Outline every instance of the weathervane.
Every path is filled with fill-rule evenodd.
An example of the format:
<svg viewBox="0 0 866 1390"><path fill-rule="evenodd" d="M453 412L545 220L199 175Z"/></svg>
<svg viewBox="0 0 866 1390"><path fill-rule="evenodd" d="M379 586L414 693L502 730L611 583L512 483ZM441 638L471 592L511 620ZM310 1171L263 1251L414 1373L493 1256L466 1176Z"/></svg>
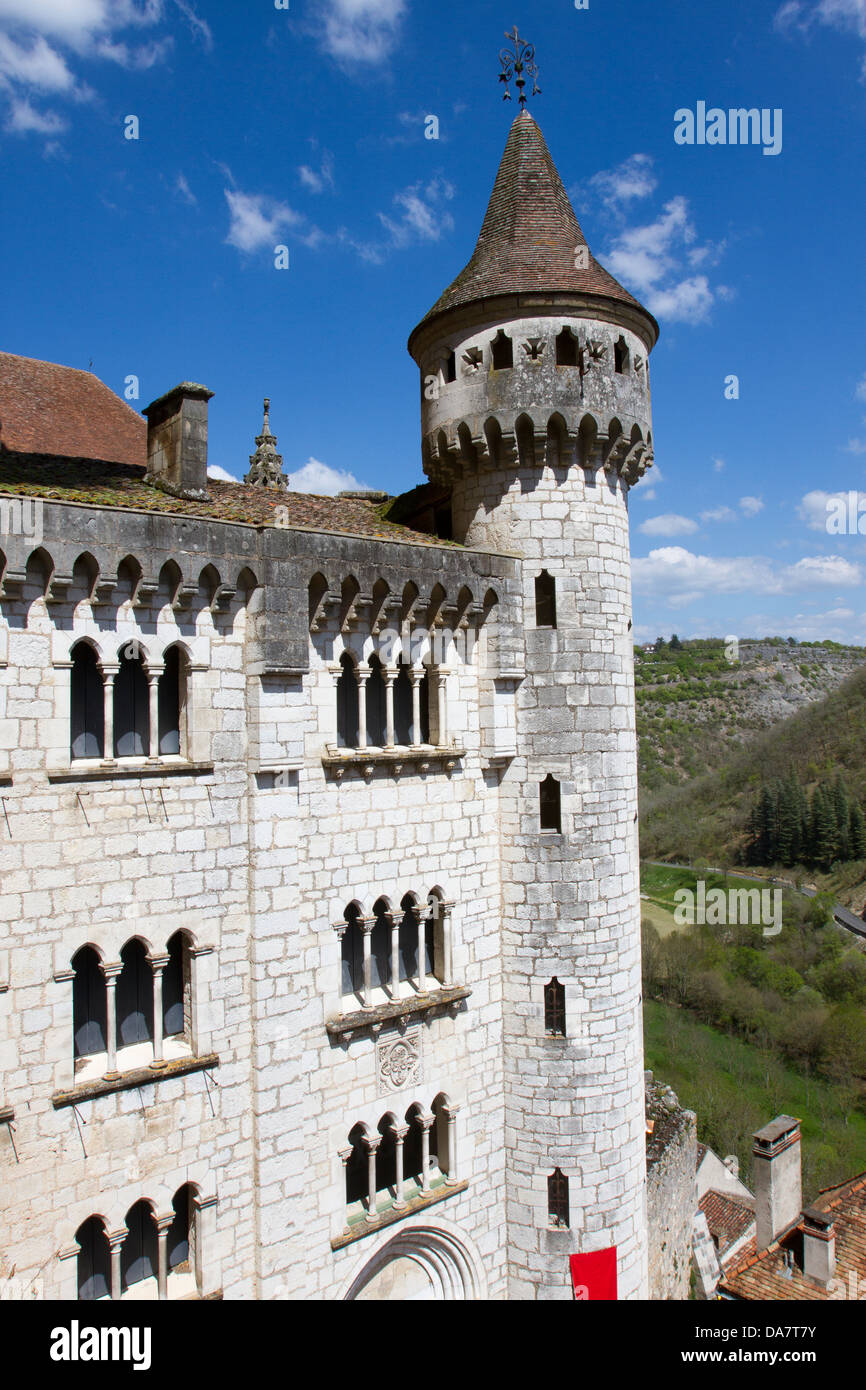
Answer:
<svg viewBox="0 0 866 1390"><path fill-rule="evenodd" d="M506 32L505 37L513 42L514 49L504 48L499 52L502 69L499 80L507 86L502 100L511 100L511 94L507 85L516 75L516 85L518 89L521 108L525 107L527 98L523 90L526 85L524 72L533 79L532 95L541 94L541 89L537 84L538 70L535 60L535 51L534 46L521 39L516 24L511 34Z"/></svg>

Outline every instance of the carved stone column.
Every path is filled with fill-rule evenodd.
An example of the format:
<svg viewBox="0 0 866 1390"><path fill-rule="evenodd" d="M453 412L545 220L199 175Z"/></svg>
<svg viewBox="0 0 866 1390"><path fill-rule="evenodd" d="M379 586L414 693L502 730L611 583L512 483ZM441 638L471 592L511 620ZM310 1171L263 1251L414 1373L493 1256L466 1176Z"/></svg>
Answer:
<svg viewBox="0 0 866 1390"><path fill-rule="evenodd" d="M444 1108L444 1112L447 1122L447 1175L445 1179L446 1184L453 1185L459 1181L457 1163L456 1130L456 1119L461 1107L455 1103Z"/></svg>
<svg viewBox="0 0 866 1390"><path fill-rule="evenodd" d="M453 903L439 901L437 910L442 920L442 951L443 987L448 988L454 983L452 914Z"/></svg>
<svg viewBox="0 0 866 1390"><path fill-rule="evenodd" d="M123 1243L129 1233L125 1226L112 1231L106 1232L110 1251L110 1298L115 1301L121 1299L121 1251Z"/></svg>
<svg viewBox="0 0 866 1390"><path fill-rule="evenodd" d="M426 920L422 907L415 905L411 910L416 923L417 939L417 965L418 991L421 995L426 992L427 987L425 959L426 955Z"/></svg>
<svg viewBox="0 0 866 1390"><path fill-rule="evenodd" d="M158 1236L158 1300L167 1300L168 1254L167 1244L169 1230L174 1220L174 1212L170 1215L155 1216L155 1220Z"/></svg>
<svg viewBox="0 0 866 1390"><path fill-rule="evenodd" d="M153 1059L152 1066L157 1067L164 1067L165 1063L163 1055L163 973L170 960L169 954L150 956L153 980L153 1012L154 1022Z"/></svg>
<svg viewBox="0 0 866 1390"><path fill-rule="evenodd" d="M366 1221L371 1222L377 1220L376 1201L376 1157L382 1136L377 1134L373 1136L363 1136L362 1141L367 1151L368 1161L368 1209L365 1217Z"/></svg>
<svg viewBox="0 0 866 1390"><path fill-rule="evenodd" d="M113 1080L118 1078L116 1051L117 1026L116 1019L116 988L117 980L123 968L122 962L102 963L100 967L106 982L106 1035L107 1069L103 1079Z"/></svg>
<svg viewBox="0 0 866 1390"><path fill-rule="evenodd" d="M357 748L362 751L368 747L367 724L366 688L370 672L362 672L359 667L356 671L356 679L358 687L358 739Z"/></svg>
<svg viewBox="0 0 866 1390"><path fill-rule="evenodd" d="M375 923L375 918L365 919L358 918L357 921L363 932L363 989L362 1008L367 1009L372 1008L372 965L371 942L372 931Z"/></svg>
<svg viewBox="0 0 866 1390"><path fill-rule="evenodd" d="M411 666L409 673L412 689L412 718L411 745L418 748L423 743L421 721L420 690L424 675L423 666Z"/></svg>
<svg viewBox="0 0 866 1390"><path fill-rule="evenodd" d="M400 970L399 943L399 915L392 911L388 911L382 915L388 923L390 928L390 952L391 966L390 989L391 997L395 999L399 996Z"/></svg>
<svg viewBox="0 0 866 1390"><path fill-rule="evenodd" d="M430 1151L430 1145L429 1140L430 1130L435 1118L431 1112L422 1112L416 1118L422 1129L422 1156L421 1189L423 1195L430 1191L429 1173Z"/></svg>
<svg viewBox="0 0 866 1390"><path fill-rule="evenodd" d="M398 673L397 668L385 667L382 672L385 685L386 719L386 737L385 746L392 749L395 744L394 693L394 688Z"/></svg>
<svg viewBox="0 0 866 1390"><path fill-rule="evenodd" d="M149 692L149 753L148 762L158 762L159 754L158 686L160 677L164 669L164 665L155 665L149 665L146 672Z"/></svg>
<svg viewBox="0 0 866 1390"><path fill-rule="evenodd" d="M101 667L104 691L104 742L103 757L106 762L114 759L114 683L119 670L119 665L110 665L106 664Z"/></svg>
<svg viewBox="0 0 866 1390"><path fill-rule="evenodd" d="M447 716L447 678L450 670L444 666L439 666L437 672L438 725L438 742L439 746L445 746L448 741Z"/></svg>
<svg viewBox="0 0 866 1390"><path fill-rule="evenodd" d="M409 1125L390 1125L391 1132L394 1136L396 1149L395 1156L395 1197L394 1208L401 1211L408 1207L404 1194L404 1143L409 1131Z"/></svg>

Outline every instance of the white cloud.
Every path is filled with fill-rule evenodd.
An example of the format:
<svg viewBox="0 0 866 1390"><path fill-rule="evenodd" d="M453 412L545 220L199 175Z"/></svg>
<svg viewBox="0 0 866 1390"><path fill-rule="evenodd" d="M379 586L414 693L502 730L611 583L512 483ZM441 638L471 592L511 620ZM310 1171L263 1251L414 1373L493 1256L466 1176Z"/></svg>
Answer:
<svg viewBox="0 0 866 1390"><path fill-rule="evenodd" d="M744 515L748 517L753 517L759 514L764 508L764 503L762 498L751 496L745 496L739 499L739 506Z"/></svg>
<svg viewBox="0 0 866 1390"><path fill-rule="evenodd" d="M797 513L810 529L827 533L829 516L838 513L841 505L842 510L841 515L845 517L857 517L866 512L866 493L853 490L830 493L820 490L814 490L804 495L797 507ZM851 503L852 494L855 501Z"/></svg>
<svg viewBox="0 0 866 1390"><path fill-rule="evenodd" d="M702 521L722 522L729 522L738 520L737 514L728 506L723 505L713 509L700 512L700 517Z"/></svg>
<svg viewBox="0 0 866 1390"><path fill-rule="evenodd" d="M368 489L368 485L359 481L351 472L335 469L311 456L307 463L300 468L288 474L289 486L294 491L319 495L334 496L342 491L359 491Z"/></svg>
<svg viewBox="0 0 866 1390"><path fill-rule="evenodd" d="M124 31L136 31L136 35L166 20L174 7L208 48L213 44L210 29L189 0L0 0L0 89L6 92L12 111L6 129L43 133L60 129L52 113L40 119L30 106L33 118L28 120L25 104L33 93L49 93L80 101L93 97L93 91L77 77L61 48L78 58L109 61L130 69L148 69L164 59L174 42L171 36L133 43L117 36Z"/></svg>
<svg viewBox="0 0 866 1390"><path fill-rule="evenodd" d="M324 150L319 169L316 170L307 165L299 166L298 173L301 181L313 194L320 194L327 189L333 190L335 184L333 171L334 167L333 157L330 152Z"/></svg>
<svg viewBox="0 0 866 1390"><path fill-rule="evenodd" d="M795 31L806 37L817 23L841 32L853 33L860 39L866 41L866 0L820 0L816 3L809 3L805 0L787 0L774 15L774 26L782 33L791 34ZM866 56L862 61L861 75L866 81Z"/></svg>
<svg viewBox="0 0 866 1390"><path fill-rule="evenodd" d="M225 195L230 211L230 227L226 241L240 250L250 253L266 246L272 249L279 242L284 231L301 223L303 219L285 204L264 195L246 194L235 190L225 189Z"/></svg>
<svg viewBox="0 0 866 1390"><path fill-rule="evenodd" d="M670 513L658 515L643 522L637 529L641 532L648 535L669 537L690 534L698 529L696 522L684 516Z"/></svg>
<svg viewBox="0 0 866 1390"><path fill-rule="evenodd" d="M625 230L616 237L603 261L614 274L644 296L651 311L659 317L693 323L704 322L714 301L714 293L706 275L683 275L683 260L692 268L699 264L714 264L722 254L724 243L696 245L696 230L690 217L687 199L679 196L669 201L654 222Z"/></svg>
<svg viewBox="0 0 866 1390"><path fill-rule="evenodd" d="M725 461L720 458L716 458L713 462L714 471L719 472L723 471L725 465Z"/></svg>
<svg viewBox="0 0 866 1390"><path fill-rule="evenodd" d="M71 91L75 84L75 80L63 57L58 53L40 36L27 46L18 43L7 35L0 31L0 75L9 81L44 92L63 93Z"/></svg>
<svg viewBox="0 0 866 1390"><path fill-rule="evenodd" d="M866 401L866 374L864 376L855 388L855 395L857 399Z"/></svg>
<svg viewBox="0 0 866 1390"><path fill-rule="evenodd" d="M55 135L67 129L67 122L58 114L52 111L37 111L26 98L12 97L4 128L10 132Z"/></svg>
<svg viewBox="0 0 866 1390"><path fill-rule="evenodd" d="M345 65L381 62L390 54L397 40L401 20L406 8L404 0L325 0L321 38L324 48L333 57Z"/></svg>
<svg viewBox="0 0 866 1390"><path fill-rule="evenodd" d="M843 451L856 455L861 455L866 453L866 440L855 438L850 438Z"/></svg>
<svg viewBox="0 0 866 1390"><path fill-rule="evenodd" d="M633 559L634 586L651 595L664 595L672 606L681 606L708 595L759 591L769 594L782 594L813 590L820 587L850 588L863 582L860 567L839 556L805 556L793 565L777 567L766 557L713 557L695 554L678 545L654 550L646 557Z"/></svg>
<svg viewBox="0 0 866 1390"><path fill-rule="evenodd" d="M597 172L589 181L589 185L601 198L607 207L616 210L636 199L644 198L653 193L657 185L657 180L653 172L653 161L650 155L635 153L614 169Z"/></svg>
<svg viewBox="0 0 866 1390"><path fill-rule="evenodd" d="M220 466L208 464L207 473L208 478L214 479L231 483L237 483L239 479Z"/></svg>
<svg viewBox="0 0 866 1390"><path fill-rule="evenodd" d="M175 184L175 189L184 201L191 206L197 205L197 197L192 193L185 175L182 172L178 174Z"/></svg>
<svg viewBox="0 0 866 1390"><path fill-rule="evenodd" d="M401 211L400 218L395 218L380 212L376 215L388 234L387 241L360 241L350 235L346 228L341 228L337 235L340 241L354 249L362 260L381 265L390 250L400 250L419 241L438 241L443 234L453 231L454 221L450 214L444 210L443 204L454 198L455 187L444 179L436 177L424 184L422 180L395 194L393 202Z"/></svg>

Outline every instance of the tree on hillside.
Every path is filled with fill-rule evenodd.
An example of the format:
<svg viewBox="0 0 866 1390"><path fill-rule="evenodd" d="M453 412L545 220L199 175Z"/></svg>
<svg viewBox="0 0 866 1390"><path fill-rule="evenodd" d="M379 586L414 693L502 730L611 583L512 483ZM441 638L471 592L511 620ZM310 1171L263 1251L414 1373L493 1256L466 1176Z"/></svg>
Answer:
<svg viewBox="0 0 866 1390"><path fill-rule="evenodd" d="M676 633L674 633L671 638L670 645L670 649L673 651L681 651L683 645Z"/></svg>
<svg viewBox="0 0 866 1390"><path fill-rule="evenodd" d="M866 820L860 807L857 803L853 803L850 810L849 831L850 854L852 859L859 860L866 858Z"/></svg>

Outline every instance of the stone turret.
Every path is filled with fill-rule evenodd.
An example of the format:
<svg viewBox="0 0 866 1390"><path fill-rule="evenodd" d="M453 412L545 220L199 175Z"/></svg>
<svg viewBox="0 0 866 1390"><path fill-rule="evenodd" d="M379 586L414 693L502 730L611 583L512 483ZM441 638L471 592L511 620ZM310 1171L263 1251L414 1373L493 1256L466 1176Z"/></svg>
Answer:
<svg viewBox="0 0 866 1390"><path fill-rule="evenodd" d="M288 480L282 470L284 457L277 452L277 439L270 431L269 417L270 401L268 397L264 399L264 419L261 433L256 438L256 451L250 458L250 469L244 480L248 484L256 485L272 490L286 491L288 485Z"/></svg>
<svg viewBox="0 0 866 1390"><path fill-rule="evenodd" d="M409 348L421 372L423 461L430 481L450 487L454 538L473 546L519 553L523 558L525 677L515 683L517 751L501 778L506 1187L510 1297L570 1298L569 1257L615 1247L619 1298L646 1298L645 1132L641 1017L636 755L628 520L628 491L653 461L648 358L659 332L655 319L594 260L538 126L525 110L514 120L473 257L410 336Z"/></svg>

